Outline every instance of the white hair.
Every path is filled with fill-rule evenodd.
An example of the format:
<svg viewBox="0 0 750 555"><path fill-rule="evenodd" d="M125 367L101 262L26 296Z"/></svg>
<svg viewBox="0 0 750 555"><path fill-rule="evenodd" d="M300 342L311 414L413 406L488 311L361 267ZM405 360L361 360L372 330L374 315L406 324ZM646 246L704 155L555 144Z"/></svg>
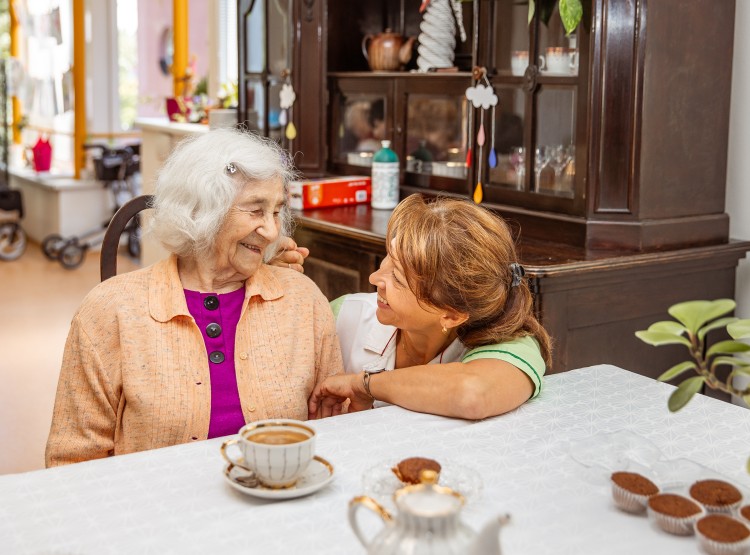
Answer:
<svg viewBox="0 0 750 555"><path fill-rule="evenodd" d="M285 201L288 197L288 182L297 175L289 155L275 142L252 133L233 129L217 129L198 136L186 138L177 145L158 174L152 206L154 210L149 231L169 251L181 257L193 257L205 254L213 249L216 237L239 191L246 187L252 187L254 182L277 178L282 180ZM286 201L280 215L280 236L292 234L292 216ZM266 249L266 259L272 258L277 251L274 243Z"/></svg>

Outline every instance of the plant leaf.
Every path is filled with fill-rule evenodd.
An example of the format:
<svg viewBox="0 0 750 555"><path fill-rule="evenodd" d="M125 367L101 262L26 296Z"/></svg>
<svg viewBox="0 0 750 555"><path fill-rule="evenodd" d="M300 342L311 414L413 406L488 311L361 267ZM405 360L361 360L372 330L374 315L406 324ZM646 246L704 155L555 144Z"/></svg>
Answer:
<svg viewBox="0 0 750 555"><path fill-rule="evenodd" d="M667 309L670 315L687 327L690 332L694 334L707 322L724 315L734 310L736 303L730 299L719 299L712 301L707 301L703 300L691 301L676 304Z"/></svg>
<svg viewBox="0 0 750 555"><path fill-rule="evenodd" d="M649 326L648 331L671 333L676 336L680 336L687 332L687 328L681 324L671 320L666 321L661 321L653 323Z"/></svg>
<svg viewBox="0 0 750 555"><path fill-rule="evenodd" d="M713 360L713 364L720 365L729 365L733 367L743 367L750 366L750 362L742 360L741 358L734 356L718 356Z"/></svg>
<svg viewBox="0 0 750 555"><path fill-rule="evenodd" d="M681 344L686 346L689 348L691 345L690 341L686 338L681 336L677 336L671 333L666 332L646 331L637 331L635 333L636 337L648 344L655 346L659 346L671 344Z"/></svg>
<svg viewBox="0 0 750 555"><path fill-rule="evenodd" d="M671 395L668 401L668 407L671 412L676 412L683 408L702 387L705 380L703 376L697 376L695 377L689 378L682 382L678 387Z"/></svg>
<svg viewBox="0 0 750 555"><path fill-rule="evenodd" d="M739 341L728 340L716 343L709 348L706 354L706 359L712 355L723 354L742 353L750 351L750 345Z"/></svg>
<svg viewBox="0 0 750 555"><path fill-rule="evenodd" d="M750 338L750 319L742 319L735 322L727 326L727 330L732 338L737 339Z"/></svg>
<svg viewBox="0 0 750 555"><path fill-rule="evenodd" d="M733 322L737 321L737 317L729 317L725 318L721 318L707 324L699 329L698 334L699 341L703 341L708 332L717 329L724 327Z"/></svg>
<svg viewBox="0 0 750 555"><path fill-rule="evenodd" d="M580 0L559 0L559 6L560 16L567 35L569 35L576 29L582 18L583 12L582 4Z"/></svg>
<svg viewBox="0 0 750 555"><path fill-rule="evenodd" d="M557 0L534 0L537 5L538 16L541 22L548 25L550 19L554 11L555 7L557 3Z"/></svg>
<svg viewBox="0 0 750 555"><path fill-rule="evenodd" d="M748 376L750 376L750 365L740 365L733 370L735 374L740 374Z"/></svg>
<svg viewBox="0 0 750 555"><path fill-rule="evenodd" d="M687 361L678 364L669 369L656 379L663 382L668 381L678 376L688 370L695 369L697 365L691 361Z"/></svg>
<svg viewBox="0 0 750 555"><path fill-rule="evenodd" d="M528 21L529 25L530 24L534 16L535 12L535 0L529 0Z"/></svg>

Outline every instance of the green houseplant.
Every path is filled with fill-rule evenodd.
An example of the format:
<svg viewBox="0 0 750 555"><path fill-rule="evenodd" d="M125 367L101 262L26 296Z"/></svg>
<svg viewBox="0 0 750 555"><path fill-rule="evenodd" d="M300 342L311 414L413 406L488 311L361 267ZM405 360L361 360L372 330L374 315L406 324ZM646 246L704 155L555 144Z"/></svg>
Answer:
<svg viewBox="0 0 750 555"><path fill-rule="evenodd" d="M738 374L750 376L750 359L747 355L750 345L739 340L750 338L750 321L724 316L733 311L736 305L732 299L721 299L712 301L689 301L673 305L668 310L669 314L678 321L662 321L654 323L646 330L635 332L638 338L648 344L655 346L674 344L681 344L688 348L691 359L673 366L657 378L661 381L668 381L691 371L699 375L685 379L670 397L668 405L670 411L675 412L684 407L703 385L743 398L746 402L750 402L750 387L740 391L733 386L733 377ZM706 337L709 331L725 328L732 339L719 342L706 349ZM717 377L716 371L720 366L730 366L731 370L725 381Z"/></svg>
<svg viewBox="0 0 750 555"><path fill-rule="evenodd" d="M734 386L734 377L739 375L750 376L750 345L740 340L750 338L750 319L741 319L725 316L734 310L736 303L730 299L719 299L711 301L699 300L679 303L669 307L668 312L677 321L658 321L645 330L635 332L636 337L648 344L655 346L670 345L684 345L689 351L690 359L675 365L658 377L658 381L668 381L688 373L695 374L683 380L669 398L668 407L672 413L682 409L704 385L741 398L750 405L750 385L741 390ZM720 341L707 348L706 339L709 332L725 328L731 339ZM717 376L717 369L728 366L730 371L724 380ZM750 460L748 460L748 473L750 469Z"/></svg>

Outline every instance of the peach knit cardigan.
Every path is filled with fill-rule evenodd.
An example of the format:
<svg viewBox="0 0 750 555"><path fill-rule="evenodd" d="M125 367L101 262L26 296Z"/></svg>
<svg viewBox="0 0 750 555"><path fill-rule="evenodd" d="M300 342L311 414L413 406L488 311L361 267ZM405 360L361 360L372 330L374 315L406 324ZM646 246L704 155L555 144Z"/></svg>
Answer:
<svg viewBox="0 0 750 555"><path fill-rule="evenodd" d="M211 393L208 359L200 330L189 313L177 268L177 259L173 256L152 266L114 277L96 286L84 300L73 319L65 349L45 458L47 467L206 439L209 430ZM242 410L246 421L273 418L308 419L307 400L315 385L327 376L344 372L332 312L323 294L309 278L293 270L264 265L246 282L245 299L236 333L235 364Z"/></svg>

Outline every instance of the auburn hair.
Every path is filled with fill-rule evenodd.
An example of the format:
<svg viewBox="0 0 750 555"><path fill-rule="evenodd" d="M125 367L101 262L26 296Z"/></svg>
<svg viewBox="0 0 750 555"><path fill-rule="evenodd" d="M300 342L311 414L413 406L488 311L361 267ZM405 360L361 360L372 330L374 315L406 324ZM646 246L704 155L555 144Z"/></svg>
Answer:
<svg viewBox="0 0 750 555"><path fill-rule="evenodd" d="M509 227L502 218L468 200L439 197L429 203L419 194L407 197L395 209L388 224L386 245L389 255L400 263L408 286L420 303L439 309L451 309L468 315L468 320L457 328L458 337L468 348L505 342L519 337L531 335L537 340L546 363L551 365L551 339L534 314L533 299L526 281L522 279L520 284L512 287L513 275L510 265L518 261L513 237Z"/></svg>

